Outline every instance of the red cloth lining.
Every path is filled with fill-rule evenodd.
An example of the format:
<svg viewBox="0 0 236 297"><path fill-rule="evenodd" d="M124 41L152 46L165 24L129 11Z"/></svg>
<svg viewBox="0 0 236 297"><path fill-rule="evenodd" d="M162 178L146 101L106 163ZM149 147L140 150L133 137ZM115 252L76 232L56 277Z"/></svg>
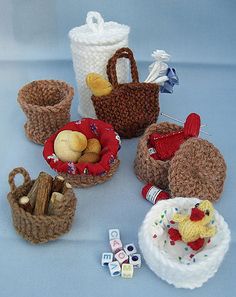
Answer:
<svg viewBox="0 0 236 297"><path fill-rule="evenodd" d="M43 155L45 159L52 169L60 173L61 172L72 174L82 174L84 173L94 175L102 175L109 171L111 165L116 160L119 147L119 137L111 125L104 122L96 119L84 118L83 120L71 122L67 124L59 130L48 139L46 141L44 146ZM58 160L54 152L54 143L55 139L59 132L64 130L68 130L77 131L83 133L88 139L93 138L97 138L100 142L102 147L101 156L101 160L97 163L94 164L90 163L83 163L65 162Z"/></svg>

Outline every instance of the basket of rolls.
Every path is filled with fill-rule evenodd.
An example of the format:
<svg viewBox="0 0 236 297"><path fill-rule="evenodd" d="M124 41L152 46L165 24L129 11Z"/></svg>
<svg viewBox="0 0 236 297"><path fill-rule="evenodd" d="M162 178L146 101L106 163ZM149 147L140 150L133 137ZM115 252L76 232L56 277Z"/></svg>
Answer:
<svg viewBox="0 0 236 297"><path fill-rule="evenodd" d="M118 151L120 147L120 138L111 125L99 120L88 118L84 118L80 120L68 123L49 138L45 143L43 153L45 159L52 169L59 173L68 182L75 187L87 187L102 183L111 178L119 166Z"/></svg>

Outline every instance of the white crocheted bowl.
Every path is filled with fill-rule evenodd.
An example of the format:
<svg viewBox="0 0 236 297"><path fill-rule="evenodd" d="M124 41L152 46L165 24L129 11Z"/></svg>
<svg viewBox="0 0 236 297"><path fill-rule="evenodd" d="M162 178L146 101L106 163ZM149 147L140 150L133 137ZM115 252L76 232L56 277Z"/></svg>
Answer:
<svg viewBox="0 0 236 297"><path fill-rule="evenodd" d="M171 218L175 212L188 213L195 204L202 201L196 198L185 198L179 197L172 199L159 201L147 214L143 222L139 232L139 244L145 260L147 264L154 273L162 279L178 288L186 288L193 289L199 287L216 273L229 247L230 237L230 231L227 224L222 216L215 210L214 220L211 223L217 227L217 232L215 236L211 238L199 252L194 251L183 242L174 243L170 241L167 230L173 222L170 222Z"/></svg>

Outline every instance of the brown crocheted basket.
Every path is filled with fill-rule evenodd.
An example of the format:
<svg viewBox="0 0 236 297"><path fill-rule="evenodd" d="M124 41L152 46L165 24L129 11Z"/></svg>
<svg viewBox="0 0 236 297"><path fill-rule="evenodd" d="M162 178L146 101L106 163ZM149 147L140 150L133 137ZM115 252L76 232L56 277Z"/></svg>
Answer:
<svg viewBox="0 0 236 297"><path fill-rule="evenodd" d="M217 148L212 144L206 140L198 138L191 138L182 144L179 150L175 154L171 161L168 178L169 180L169 187L173 196L176 197L180 196L187 197L197 197L201 199L207 199L211 201L218 200L223 190L224 183L226 176L226 165L223 157Z"/></svg>
<svg viewBox="0 0 236 297"><path fill-rule="evenodd" d="M151 125L145 132L138 145L136 157L134 163L134 167L135 173L139 179L147 183L150 183L167 190L171 192L172 197L196 197L202 199L207 199L213 201L219 199L222 192L226 174L226 165L223 157L217 148L206 140L198 138L190 138L183 143L172 159L166 161L156 160L150 156L147 145L149 137L152 133L157 132L161 134L164 134L182 129L182 127L177 125L166 122L163 123Z"/></svg>
<svg viewBox="0 0 236 297"><path fill-rule="evenodd" d="M30 177L27 171L23 168L20 167L13 170L9 175L9 181L11 192L9 192L7 197L12 211L13 224L17 232L25 239L35 244L38 243L42 243L57 239L61 235L69 231L71 227L76 208L76 198L74 193L72 189L68 190L66 194L70 201L67 205L65 212L59 216L51 215L53 216L41 215L37 216L30 213L21 208L18 203L19 198L26 195L30 190L34 182ZM14 180L16 174L21 174L24 178L24 182L22 186L16 187Z"/></svg>
<svg viewBox="0 0 236 297"><path fill-rule="evenodd" d="M44 144L45 140L49 137L65 124L70 121L70 112L71 104L74 93L73 87L63 81L53 80L37 80L39 81L34 81L24 86L18 93L18 101L27 118L27 122L24 126L26 135L29 139L38 144Z"/></svg>
<svg viewBox="0 0 236 297"><path fill-rule="evenodd" d="M130 138L142 135L145 128L151 124L156 122L159 114L159 86L154 83L140 83L138 73L137 66L132 51L128 48L120 48L109 60L107 66L107 75L109 80L113 87L112 91L109 95L97 97L93 95L91 98L93 102L97 117L102 120L113 125L116 132L123 138ZM118 59L125 58L130 59L132 82L130 83L119 84L117 80L116 65Z"/></svg>
<svg viewBox="0 0 236 297"><path fill-rule="evenodd" d="M160 187L162 189L168 189L169 182L168 177L168 172L170 165L170 160L164 161L160 160L156 160L150 156L147 145L149 138L151 134L157 132L160 134L164 134L172 132L181 130L183 128L177 125L166 122L162 122L164 123L150 125L146 130L144 134L141 138L138 145L136 157L134 163L134 167L135 173L139 179L146 182L146 183L150 183Z"/></svg>

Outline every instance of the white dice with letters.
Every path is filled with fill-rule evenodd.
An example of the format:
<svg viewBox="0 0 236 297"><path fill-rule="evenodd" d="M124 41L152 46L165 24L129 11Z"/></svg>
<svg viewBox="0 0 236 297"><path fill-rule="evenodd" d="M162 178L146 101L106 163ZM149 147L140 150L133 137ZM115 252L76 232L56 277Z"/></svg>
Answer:
<svg viewBox="0 0 236 297"><path fill-rule="evenodd" d="M102 256L101 262L102 266L106 266L111 262L113 261L113 253L107 252L108 253L103 253Z"/></svg>
<svg viewBox="0 0 236 297"><path fill-rule="evenodd" d="M136 268L140 268L141 266L141 255L139 254L133 254L129 256L129 263L133 265L135 269Z"/></svg>
<svg viewBox="0 0 236 297"><path fill-rule="evenodd" d="M134 244L132 243L125 245L124 250L129 257L131 255L137 253L137 250Z"/></svg>
<svg viewBox="0 0 236 297"><path fill-rule="evenodd" d="M119 229L109 229L109 241L113 240L114 239L120 239L120 233Z"/></svg>
<svg viewBox="0 0 236 297"><path fill-rule="evenodd" d="M112 261L114 262L110 262L108 265L110 273L112 277L119 276L121 273L121 269L120 265L118 261Z"/></svg>
<svg viewBox="0 0 236 297"><path fill-rule="evenodd" d="M116 253L122 249L122 243L120 239L112 239L114 240L110 240L110 243L111 249L113 253Z"/></svg>

